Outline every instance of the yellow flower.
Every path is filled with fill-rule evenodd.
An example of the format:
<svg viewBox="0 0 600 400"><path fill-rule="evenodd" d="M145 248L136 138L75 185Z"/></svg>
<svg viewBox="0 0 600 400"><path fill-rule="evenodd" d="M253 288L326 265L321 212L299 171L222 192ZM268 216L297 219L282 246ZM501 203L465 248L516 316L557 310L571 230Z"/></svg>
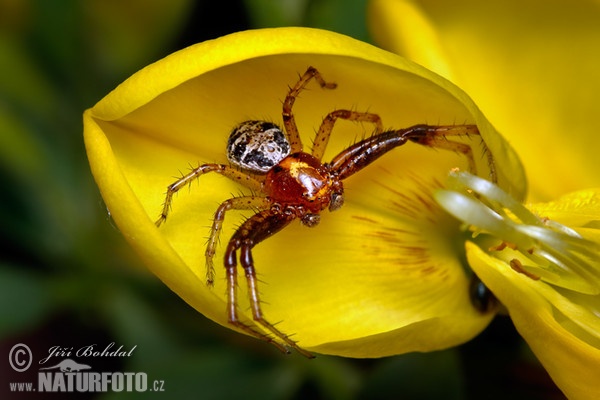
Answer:
<svg viewBox="0 0 600 400"><path fill-rule="evenodd" d="M597 158L597 150L600 146L600 137L597 133L597 94L600 90L600 53L596 50L600 41L600 7L596 1L536 0L506 0L494 3L472 0L445 1L371 0L369 4L369 23L373 37L380 46L410 59L442 75L466 91L503 136L517 149L530 179L529 196L531 201L547 201L567 193L591 187L600 187L600 165Z"/></svg>
<svg viewBox="0 0 600 400"><path fill-rule="evenodd" d="M600 190L586 190L565 196L554 202L529 205L530 211L490 182L465 173L451 173L454 190L440 190L434 196L445 209L467 224L474 236L466 245L469 264L481 280L488 286L507 309L515 325L557 384L570 398L593 399L600 393L600 383L597 378L600 360ZM461 194L460 187L469 191Z"/></svg>
<svg viewBox="0 0 600 400"><path fill-rule="evenodd" d="M179 170L204 163L227 163L225 151L230 130L243 120L258 119L282 123L282 103L288 89L310 65L318 69L326 80L337 83L336 90L324 90L311 82L292 108L307 152L323 116L337 108L378 113L386 128L400 129L416 124L475 123L494 158L499 185L518 199L523 199L525 178L517 157L467 96L448 81L403 58L339 34L303 28L284 28L242 32L186 48L139 71L84 114L84 137L92 172L115 222L155 275L199 312L227 327L225 272L222 268L223 249L241 221L253 213L228 211L215 260L216 277L213 289L205 284L204 248L215 209L224 200L250 191L217 174L207 174L174 198L169 219L159 229L153 224L161 211L165 190ZM442 349L467 341L481 331L490 321L494 313L482 313L473 306L469 295L469 271L465 270L462 245L456 243L460 223L435 204L432 193L442 186L451 167L468 168L467 159L455 153L407 143L345 181L346 204L334 214L324 210L319 226L310 229L296 222L252 249L266 318L308 351L359 357L375 357L414 351ZM341 121L336 124L323 160L327 161L350 144L373 131L372 126ZM479 172L486 176L487 162L480 139L469 137ZM245 284L240 277L239 310L247 324L252 324Z"/></svg>
<svg viewBox="0 0 600 400"><path fill-rule="evenodd" d="M531 202L554 200L527 206L537 217L508 195L501 202L488 200L499 193L493 186L457 177L462 186L474 190L473 185L488 187L480 195L486 206L473 199L464 203L465 197L455 192L441 192L435 196L446 209L467 223L477 235L467 243L467 257L470 266L506 307L517 328L560 388L571 398L596 398L600 390L596 371L600 370L599 232L600 208L598 189L585 189L600 187L600 177L596 153L600 145L600 139L595 133L595 97L600 85L597 54L593 51L600 37L597 21L600 13L597 3L588 1L575 2L555 1L541 3L510 0L493 4L466 0L453 3L391 0L371 0L370 5L370 22L374 36L384 47L410 58L446 77L467 91L490 119L516 148L522 159L529 177Z"/></svg>

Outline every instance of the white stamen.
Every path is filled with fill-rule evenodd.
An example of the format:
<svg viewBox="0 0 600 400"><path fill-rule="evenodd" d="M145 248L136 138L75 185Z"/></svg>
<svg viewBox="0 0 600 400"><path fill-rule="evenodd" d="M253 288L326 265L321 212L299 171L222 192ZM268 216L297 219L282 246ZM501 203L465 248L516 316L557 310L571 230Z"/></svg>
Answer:
<svg viewBox="0 0 600 400"><path fill-rule="evenodd" d="M491 182L465 172L454 171L450 174L449 185L453 190L439 190L433 195L437 202L448 212L465 223L475 235L488 234L511 246L522 259L523 269L550 284L586 294L600 294L600 269L598 264L599 244L582 238L576 231L557 222L539 218L518 201Z"/></svg>

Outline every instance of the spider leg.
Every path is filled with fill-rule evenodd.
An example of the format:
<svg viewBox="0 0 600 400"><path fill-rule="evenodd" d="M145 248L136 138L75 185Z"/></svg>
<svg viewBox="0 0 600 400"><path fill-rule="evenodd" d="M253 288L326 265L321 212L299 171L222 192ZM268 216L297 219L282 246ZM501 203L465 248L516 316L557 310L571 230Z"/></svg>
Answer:
<svg viewBox="0 0 600 400"><path fill-rule="evenodd" d="M268 210L263 210L244 222L232 237L225 252L225 265L227 277L227 284L228 318L230 323L255 337L272 344L284 352L288 352L287 347L293 348L306 357L313 358L312 354L299 347L297 343L266 320L261 308L257 277L251 250L256 245L287 226L296 216L294 212L281 211L278 207L273 207ZM265 333L255 327L242 322L238 315L237 284L237 269L236 252L240 249L240 264L244 270L247 283L250 305L254 321L269 333Z"/></svg>
<svg viewBox="0 0 600 400"><path fill-rule="evenodd" d="M257 192L261 192L262 183L258 180L243 172L229 166L218 164L204 164L193 169L187 174L183 176L167 187L166 197L163 205L161 214L154 224L159 227L166 220L172 205L173 195L183 187L189 184L202 175L211 172L215 172L225 176L234 181L238 182L251 189Z"/></svg>
<svg viewBox="0 0 600 400"><path fill-rule="evenodd" d="M456 142L447 139L448 136L459 136L480 135L479 131L475 125L455 125L451 126L438 126L432 131L429 130L424 133L421 132L408 136L408 139L416 143L430 147L449 150L464 154L469 164L469 170L476 175L476 171L475 159L473 155L472 148L468 144ZM490 178L493 182L497 182L495 163L491 153L484 142L482 141L490 170Z"/></svg>
<svg viewBox="0 0 600 400"><path fill-rule="evenodd" d="M374 134L377 135L383 132L383 125L381 119L378 114L364 112L360 112L348 110L335 110L327 115L324 119L315 137L312 150L312 155L321 161L326 148L333 128L338 118L358 122L366 122L373 123L375 126Z"/></svg>
<svg viewBox="0 0 600 400"><path fill-rule="evenodd" d="M244 196L229 199L222 202L215 212L211 229L205 252L206 268L206 282L208 286L212 286L214 282L215 272L213 260L221 231L226 212L234 209L238 210L251 209L256 209L263 210L270 207L271 204L268 198L256 196Z"/></svg>
<svg viewBox="0 0 600 400"><path fill-rule="evenodd" d="M313 67L309 67L294 86L290 88L289 92L284 101L282 115L284 125L291 147L291 152L294 153L302 151L303 147L292 110L295 101L299 94L305 87L311 79L315 79L323 89L333 89L337 87L337 84L332 82L326 82L318 71L318 70Z"/></svg>
<svg viewBox="0 0 600 400"><path fill-rule="evenodd" d="M440 126L416 125L405 129L388 131L370 137L356 143L335 156L328 165L331 170L337 173L339 179L343 180L364 168L389 151L410 141L426 146L456 151L464 154L467 158L470 170L475 173L475 163L471 147L466 144L448 140L447 136L463 136L480 135L476 125L462 125ZM490 173L490 178L493 182L497 182L497 178L494 159L484 142Z"/></svg>

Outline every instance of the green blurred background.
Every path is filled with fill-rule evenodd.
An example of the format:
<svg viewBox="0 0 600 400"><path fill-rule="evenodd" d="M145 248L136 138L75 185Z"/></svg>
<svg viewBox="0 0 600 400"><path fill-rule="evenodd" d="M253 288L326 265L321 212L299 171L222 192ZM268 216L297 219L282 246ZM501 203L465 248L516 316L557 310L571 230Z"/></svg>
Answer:
<svg viewBox="0 0 600 400"><path fill-rule="evenodd" d="M145 270L112 223L90 173L82 140L82 113L139 68L191 44L249 28L296 25L326 28L369 42L365 16L366 0L238 0L234 1L146 0L0 0L0 177L1 181L0 334L0 399L78 398L263 399L555 399L563 398L517 334L508 319L500 317L477 339L456 349L428 354L412 354L375 360L358 360L321 356L309 361L298 355L283 356L272 347L219 326L198 314ZM9 382L36 381L37 363L53 345L75 350L94 343L100 351L112 342L128 350L136 346L131 357L88 359L93 371L146 371L149 380L164 380L163 392L133 393L76 393L51 395L9 392ZM10 350L16 343L28 344L34 355L34 365L28 373L16 373L7 361Z"/></svg>

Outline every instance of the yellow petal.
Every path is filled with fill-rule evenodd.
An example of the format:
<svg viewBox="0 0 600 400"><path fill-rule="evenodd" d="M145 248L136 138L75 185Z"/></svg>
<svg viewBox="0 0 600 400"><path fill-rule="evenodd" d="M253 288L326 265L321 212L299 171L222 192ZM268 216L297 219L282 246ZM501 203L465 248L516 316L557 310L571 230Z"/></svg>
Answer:
<svg viewBox="0 0 600 400"><path fill-rule="evenodd" d="M467 258L471 267L482 281L506 307L515 325L556 382L570 398L595 398L600 386L593 377L600 366L600 242L600 190L594 189L570 194L550 203L529 205L532 212L491 183L467 173L454 171L450 175L448 186L456 190L441 190L435 193L436 200L450 213L465 223L465 228L474 233L471 241L467 242Z"/></svg>
<svg viewBox="0 0 600 400"><path fill-rule="evenodd" d="M598 230L600 223L600 189L597 188L593 189L589 189L567 194L554 201L543 203L529 204L529 208L542 216L569 226L578 227L594 227Z"/></svg>
<svg viewBox="0 0 600 400"><path fill-rule="evenodd" d="M541 281L535 281L508 268L505 263L488 255L472 243L467 243L467 254L470 266L506 307L516 327L559 387L571 399L595 399L600 391L600 382L597 378L600 367L600 341L574 326L570 318L564 314L565 308L560 310L543 295L551 291L547 285ZM600 305L597 297L595 303L596 313ZM587 318L599 319L596 315Z"/></svg>
<svg viewBox="0 0 600 400"><path fill-rule="evenodd" d="M376 42L383 48L405 56L452 81L454 77L449 56L446 52L443 41L439 33L439 28L421 8L418 2L408 1L371 0L369 4L369 11L368 15L370 31Z"/></svg>
<svg viewBox="0 0 600 400"><path fill-rule="evenodd" d="M467 96L447 81L399 57L344 36L320 30L287 28L243 32L189 47L139 71L84 114L84 136L91 168L108 208L124 235L159 278L193 307L215 321L226 326L224 270L218 270L214 289L205 286L204 248L213 214L219 203L239 193L249 194L248 190L216 174L208 174L176 196L168 222L158 230L153 223L160 213L166 187L176 179L177 171L205 162L227 163L225 151L228 134L234 125L249 119L267 119L281 124L281 103L288 89L311 64L328 80L338 83L336 90L323 90L312 84L297 100L294 111L303 140L307 148L324 115L333 110L343 108L378 113L386 127L405 127L419 123L476 123L496 160L500 184L519 199L525 194L523 172L516 156ZM459 228L433 205L430 194L452 167L466 167L465 158L448 151L435 151L409 143L346 181L346 204L341 210L323 215L321 224L311 230L296 223L254 248L253 254L259 278L265 316L306 348L325 353L369 357L448 347L467 340L484 328L492 316L477 313L468 298L468 281L453 236ZM338 122L324 157L326 161L358 138L372 133L371 125ZM246 213L231 211L226 216L221 242L226 243ZM240 284L240 312L250 319L245 284ZM486 167L480 145L472 145L479 167ZM219 267L224 253L219 247L215 260Z"/></svg>
<svg viewBox="0 0 600 400"><path fill-rule="evenodd" d="M600 75L597 67L600 61L597 45L600 41L600 7L596 1L569 2L562 0L540 1L509 0L495 3L467 0L448 2L385 0L370 0L369 15L371 30L377 42L389 49L416 61L448 78L467 92L478 104L489 119L516 148L531 178L530 197L533 201L549 200L563 194L584 188L600 186L600 172L596 153L600 145L600 137L596 133L597 94L600 89Z"/></svg>

